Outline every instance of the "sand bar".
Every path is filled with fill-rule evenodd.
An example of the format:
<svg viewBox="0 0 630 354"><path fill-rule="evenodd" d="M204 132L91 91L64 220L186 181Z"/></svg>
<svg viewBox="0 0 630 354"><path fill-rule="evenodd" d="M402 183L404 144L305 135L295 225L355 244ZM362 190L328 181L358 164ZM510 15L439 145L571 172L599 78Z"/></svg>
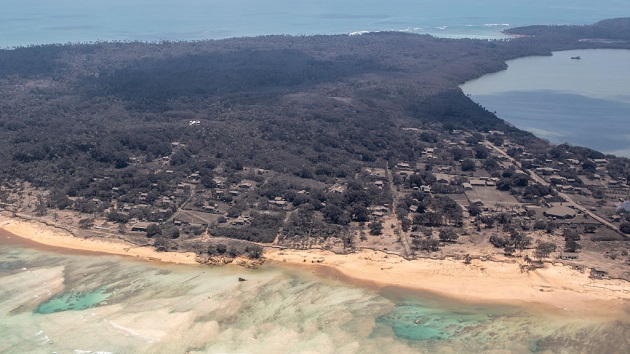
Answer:
<svg viewBox="0 0 630 354"><path fill-rule="evenodd" d="M87 239L75 236L64 230L40 223L32 221L26 221L0 216L0 229L10 232L1 237L18 237L23 238L43 245L55 247L61 249L66 249L89 252L96 252L117 255L129 256L144 260L183 264L198 264L195 260L195 254L191 252L158 252L149 247L141 247L119 240Z"/></svg>
<svg viewBox="0 0 630 354"><path fill-rule="evenodd" d="M370 283L378 287L393 286L432 292L467 302L518 303L536 304L552 306L564 313L573 312L582 314L589 312L603 315L624 313L630 321L630 282L614 279L590 279L588 270L581 272L565 265L546 263L544 268L522 273L518 261L511 259L496 261L473 259L471 264L449 258L443 260L421 259L408 261L398 256L370 250L364 250L350 255L339 255L325 251L313 251L268 249L264 256L276 263L299 265L316 268L330 267L348 278Z"/></svg>

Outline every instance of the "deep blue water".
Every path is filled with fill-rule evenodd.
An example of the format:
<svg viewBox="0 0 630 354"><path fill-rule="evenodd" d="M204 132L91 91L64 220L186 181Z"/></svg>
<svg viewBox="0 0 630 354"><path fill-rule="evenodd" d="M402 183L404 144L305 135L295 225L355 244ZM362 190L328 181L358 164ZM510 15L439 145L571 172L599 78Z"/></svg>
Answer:
<svg viewBox="0 0 630 354"><path fill-rule="evenodd" d="M375 0L265 0L28 0L0 0L0 48L31 44L81 42L101 40L189 40L277 34L305 35L312 34L339 34L363 31L395 30L455 37L501 37L500 31L507 27L537 24L587 24L608 18L630 16L630 2L625 0L554 0L507 1L503 0L393 0L389 1Z"/></svg>

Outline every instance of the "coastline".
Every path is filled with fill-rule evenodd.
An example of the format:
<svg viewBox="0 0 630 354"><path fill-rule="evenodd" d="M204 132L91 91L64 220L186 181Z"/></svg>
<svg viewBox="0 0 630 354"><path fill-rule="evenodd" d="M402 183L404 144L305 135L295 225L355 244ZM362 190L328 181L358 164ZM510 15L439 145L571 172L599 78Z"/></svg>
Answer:
<svg viewBox="0 0 630 354"><path fill-rule="evenodd" d="M581 272L560 263L546 263L544 268L522 273L518 259L485 260L473 259L470 264L450 258L440 260L430 259L407 260L399 256L366 249L350 254L343 255L317 249L305 250L280 249L266 247L263 255L266 264L304 269L325 278L333 278L348 283L380 289L390 287L429 292L461 301L475 303L534 304L556 309L563 314L589 314L599 316L626 316L630 322L630 282L616 279L590 279L587 271ZM34 221L25 221L0 215L0 229L9 234L1 234L0 238L18 238L26 241L21 244L27 246L32 242L61 251L68 250L81 254L106 254L127 256L147 261L192 265L199 265L194 253L168 252L158 252L148 247L141 247L115 240L96 240L77 237L66 231Z"/></svg>
<svg viewBox="0 0 630 354"><path fill-rule="evenodd" d="M357 281L364 285L382 288L393 286L412 290L429 292L466 302L477 303L534 304L557 309L563 314L586 314L609 316L617 316L624 315L630 319L630 282L614 279L597 280L589 278L588 271L581 272L559 263L546 263L544 268L522 273L520 265L515 259L495 260L485 260L473 259L469 265L460 260L448 258L442 260L426 259L406 260L401 257L371 250L363 250L349 255L340 255L320 250L288 250L272 249L265 252L265 257L273 263L310 268L316 273L331 275L337 273L346 281Z"/></svg>
<svg viewBox="0 0 630 354"><path fill-rule="evenodd" d="M33 221L26 221L0 216L0 230L6 231L9 235L2 235L1 238L8 238L15 237L27 240L41 245L48 246L62 250L67 250L78 251L78 253L95 253L126 256L148 261L193 265L194 264L199 264L195 259L196 255L191 252L158 252L149 247L140 247L126 242L115 240L90 239L77 237L67 231L37 222Z"/></svg>

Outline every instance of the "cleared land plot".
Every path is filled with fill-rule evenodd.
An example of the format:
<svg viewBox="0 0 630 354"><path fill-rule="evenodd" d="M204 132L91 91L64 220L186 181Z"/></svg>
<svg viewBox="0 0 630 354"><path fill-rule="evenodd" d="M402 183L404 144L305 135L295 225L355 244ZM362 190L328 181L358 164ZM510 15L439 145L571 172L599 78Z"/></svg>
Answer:
<svg viewBox="0 0 630 354"><path fill-rule="evenodd" d="M217 222L221 215L203 212L191 211L185 210L181 210L173 215L172 220L179 220L185 223L200 224L206 224L208 225L214 222Z"/></svg>
<svg viewBox="0 0 630 354"><path fill-rule="evenodd" d="M465 193L470 201L481 200L485 206L493 206L497 204L506 205L518 205L520 204L513 196L508 193L499 191L493 187L474 187L473 190L466 190Z"/></svg>
<svg viewBox="0 0 630 354"><path fill-rule="evenodd" d="M464 194L446 194L445 196L449 197L450 198L456 202L461 206L463 207L467 207L471 204L470 203L466 195Z"/></svg>
<svg viewBox="0 0 630 354"><path fill-rule="evenodd" d="M600 226L601 224L597 221L591 218L586 215L579 213L572 219L563 219L547 217L543 212L548 209L543 207L544 208L528 208L535 212L532 218L543 220L547 220L552 222L562 227L573 225L585 225L590 224Z"/></svg>

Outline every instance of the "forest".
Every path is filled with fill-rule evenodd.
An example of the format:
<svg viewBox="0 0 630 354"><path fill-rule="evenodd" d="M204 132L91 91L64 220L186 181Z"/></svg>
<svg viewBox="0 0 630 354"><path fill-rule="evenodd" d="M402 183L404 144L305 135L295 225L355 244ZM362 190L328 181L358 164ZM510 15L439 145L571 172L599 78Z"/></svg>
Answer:
<svg viewBox="0 0 630 354"><path fill-rule="evenodd" d="M603 154L571 146L550 148L549 144L513 127L464 95L457 85L484 74L505 69L505 61L523 56L548 54L553 50L585 48L630 48L627 36L630 19L615 19L588 26L539 26L511 29L508 33L525 35L507 40L448 39L404 33L373 33L355 36L269 36L188 42L102 42L85 44L32 46L0 51L0 178L3 188L0 200L10 206L12 193L26 184L42 195L40 213L66 210L81 213L84 227L92 227L91 218L102 218L113 223L126 224L133 220L160 225L149 234L179 238L166 223L176 221L178 210L200 211L215 208L226 214L212 223L200 223L215 235L252 241L296 244L306 237L321 240L344 234L352 223L368 223L372 206L394 204L392 192L387 188L374 188L375 177L365 173L366 169L381 169L418 158L426 148L459 130L474 134L500 131L527 148L542 160L568 152L598 159ZM413 196L430 210L412 221L416 226L461 226L461 209L446 197ZM613 156L612 173L630 178L630 162ZM413 182L391 181L417 187L436 182L418 172ZM255 193L230 190L247 180L255 185ZM464 150L451 150L453 162L466 158ZM508 172L500 188L518 185ZM419 140L403 129L423 130ZM288 213L283 201L298 209ZM440 184L443 191L461 188ZM483 149L474 152L485 158ZM469 171L476 167L467 162Z"/></svg>

